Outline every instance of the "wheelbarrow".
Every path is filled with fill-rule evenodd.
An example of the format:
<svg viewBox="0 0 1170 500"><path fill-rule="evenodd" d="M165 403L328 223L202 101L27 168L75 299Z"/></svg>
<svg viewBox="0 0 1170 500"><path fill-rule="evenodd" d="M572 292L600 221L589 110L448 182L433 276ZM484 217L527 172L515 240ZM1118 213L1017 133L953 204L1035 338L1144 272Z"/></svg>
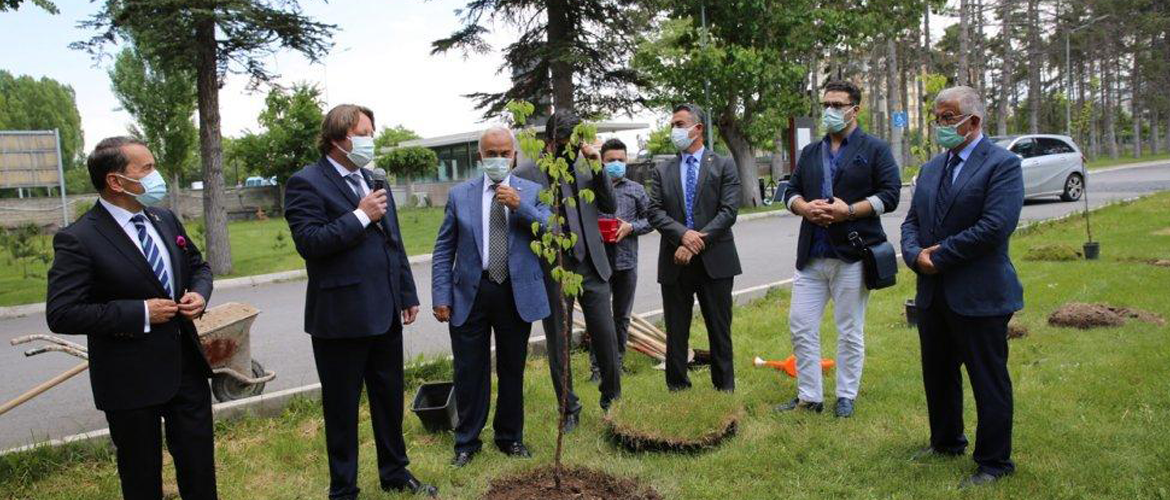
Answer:
<svg viewBox="0 0 1170 500"><path fill-rule="evenodd" d="M261 394L267 382L275 379L275 373L266 371L259 362L250 357L250 328L260 311L252 306L240 303L227 303L206 310L202 317L194 322L196 327L203 352L213 372L211 384L212 393L218 401L223 402ZM11 339L10 344L17 345L43 340L44 345L27 350L24 356L33 356L47 352L61 352L75 356L86 361L42 383L11 400L0 405L0 416L89 368L87 347L52 335L34 334Z"/></svg>

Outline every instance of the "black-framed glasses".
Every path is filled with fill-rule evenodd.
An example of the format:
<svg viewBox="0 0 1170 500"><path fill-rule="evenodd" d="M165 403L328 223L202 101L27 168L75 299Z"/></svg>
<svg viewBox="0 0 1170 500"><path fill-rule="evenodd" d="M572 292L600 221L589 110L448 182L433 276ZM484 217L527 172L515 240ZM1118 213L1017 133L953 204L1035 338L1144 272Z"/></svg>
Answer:
<svg viewBox="0 0 1170 500"><path fill-rule="evenodd" d="M940 126L947 126L956 125L972 115L968 114L960 114L958 115L946 115L937 117L931 122L934 124Z"/></svg>

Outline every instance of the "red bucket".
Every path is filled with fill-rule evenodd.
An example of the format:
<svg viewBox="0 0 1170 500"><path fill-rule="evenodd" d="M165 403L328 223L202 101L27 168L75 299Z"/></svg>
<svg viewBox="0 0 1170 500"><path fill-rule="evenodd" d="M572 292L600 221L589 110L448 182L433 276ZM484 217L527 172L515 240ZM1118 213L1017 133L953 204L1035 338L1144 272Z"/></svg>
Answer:
<svg viewBox="0 0 1170 500"><path fill-rule="evenodd" d="M621 221L615 218L599 218L598 221L599 230L602 238L605 243L615 243L617 240L617 236Z"/></svg>

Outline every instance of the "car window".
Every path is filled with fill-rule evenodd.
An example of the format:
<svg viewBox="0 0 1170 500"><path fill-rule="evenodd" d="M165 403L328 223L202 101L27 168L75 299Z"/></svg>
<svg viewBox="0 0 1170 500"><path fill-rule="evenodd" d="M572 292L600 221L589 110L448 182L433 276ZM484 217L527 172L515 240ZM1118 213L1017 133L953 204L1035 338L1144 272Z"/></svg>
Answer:
<svg viewBox="0 0 1170 500"><path fill-rule="evenodd" d="M1053 138L1041 138L1037 139L1039 144L1038 148L1043 155L1061 154L1074 153L1075 151L1072 147L1062 140Z"/></svg>
<svg viewBox="0 0 1170 500"><path fill-rule="evenodd" d="M1012 146L1011 151L1019 155L1024 158L1030 158L1038 155L1035 141L1029 137L1025 139L1022 139Z"/></svg>

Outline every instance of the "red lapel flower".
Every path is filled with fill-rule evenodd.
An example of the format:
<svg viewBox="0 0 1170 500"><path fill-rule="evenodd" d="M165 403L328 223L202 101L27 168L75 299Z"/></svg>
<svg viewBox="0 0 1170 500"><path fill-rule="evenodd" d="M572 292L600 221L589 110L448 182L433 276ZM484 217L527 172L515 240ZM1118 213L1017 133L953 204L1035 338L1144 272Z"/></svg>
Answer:
<svg viewBox="0 0 1170 500"><path fill-rule="evenodd" d="M176 242L177 246L181 249L186 250L187 246L187 240L184 236L180 235L179 234L176 238Z"/></svg>

